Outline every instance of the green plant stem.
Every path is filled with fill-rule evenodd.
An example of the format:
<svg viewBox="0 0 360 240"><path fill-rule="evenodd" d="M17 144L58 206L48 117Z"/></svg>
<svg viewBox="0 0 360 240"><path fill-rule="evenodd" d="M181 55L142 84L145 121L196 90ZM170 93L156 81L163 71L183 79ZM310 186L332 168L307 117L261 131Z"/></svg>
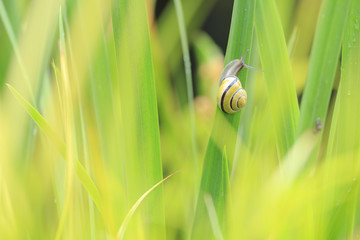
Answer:
<svg viewBox="0 0 360 240"><path fill-rule="evenodd" d="M191 137L193 157L195 177L195 182L199 181L197 175L198 173L198 155L197 150L196 133L195 118L194 105L194 101L193 96L194 98L192 75L191 67L190 54L188 43L185 23L183 13L182 6L180 0L174 0L175 7L178 20L178 24L180 32L182 50L183 52L183 56L185 71L187 94L189 110L190 120L190 125Z"/></svg>

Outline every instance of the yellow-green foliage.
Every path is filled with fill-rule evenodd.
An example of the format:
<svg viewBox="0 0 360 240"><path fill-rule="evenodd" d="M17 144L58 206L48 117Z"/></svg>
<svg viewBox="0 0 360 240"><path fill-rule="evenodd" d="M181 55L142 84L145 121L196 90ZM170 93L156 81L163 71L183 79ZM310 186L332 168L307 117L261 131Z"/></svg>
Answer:
<svg viewBox="0 0 360 240"><path fill-rule="evenodd" d="M212 10L229 3L212 0L170 0L159 15L155 17L156 0L0 0L0 239L358 239L360 235L359 195L360 157L360 0L234 0L230 25L222 27L230 29L226 53L215 43L216 39L200 29ZM264 71L242 70L238 76L247 93L247 105L236 114L224 114L217 106L216 99L221 71L227 63L244 55L248 51L245 63Z"/></svg>

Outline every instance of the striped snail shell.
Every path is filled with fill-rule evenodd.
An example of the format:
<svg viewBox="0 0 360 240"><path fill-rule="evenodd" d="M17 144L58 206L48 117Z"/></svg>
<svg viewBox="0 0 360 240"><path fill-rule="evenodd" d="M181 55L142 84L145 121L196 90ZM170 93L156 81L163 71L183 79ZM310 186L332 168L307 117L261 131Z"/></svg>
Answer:
<svg viewBox="0 0 360 240"><path fill-rule="evenodd" d="M234 60L227 64L224 69L221 75L220 80L220 85L217 96L217 102L219 107L223 112L228 113L234 113L238 111L243 107L244 107L247 101L247 96L246 92L237 76L241 69L245 68L259 70L253 67L249 66L244 63L244 59L248 52L248 50L245 55L239 59Z"/></svg>
<svg viewBox="0 0 360 240"><path fill-rule="evenodd" d="M240 80L235 76L231 76L224 78L220 86L217 97L217 101L220 108L223 112L228 113L235 113L241 108L245 106L247 99L247 95L245 90L242 86Z"/></svg>

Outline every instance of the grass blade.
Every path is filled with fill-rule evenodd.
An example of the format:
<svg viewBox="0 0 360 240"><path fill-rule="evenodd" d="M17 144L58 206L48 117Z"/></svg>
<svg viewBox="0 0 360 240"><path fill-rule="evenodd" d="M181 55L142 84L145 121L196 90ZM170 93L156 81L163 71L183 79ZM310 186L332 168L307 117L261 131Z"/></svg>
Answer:
<svg viewBox="0 0 360 240"><path fill-rule="evenodd" d="M11 85L7 84L8 87L11 92L30 116L36 123L49 139L58 151L63 158L66 159L66 145L58 135L52 128L41 114L25 99L21 95L18 91L14 89ZM84 168L77 159L75 165L76 169L76 173L80 181L88 192L101 212L102 208L100 193L97 188L88 174Z"/></svg>
<svg viewBox="0 0 360 240"><path fill-rule="evenodd" d="M169 61L171 66L177 65L179 61L181 56L181 52L178 47L180 44L180 33L179 29L176 29L176 16L175 12L176 10L173 1L169 1L169 3L164 10L157 22L159 33L159 37L161 41L162 51L165 55L166 61ZM188 33L190 33L199 26L200 26L207 16L216 2L215 0L185 0L181 1L183 9L184 17L184 22Z"/></svg>
<svg viewBox="0 0 360 240"><path fill-rule="evenodd" d="M162 179L162 165L160 147L160 140L159 125L153 66L152 51L150 43L149 29L145 1L141 0L136 1L130 0L116 0L113 15L113 28L115 41L116 57L119 76L117 85L114 88L116 100L120 102L121 108L121 129L124 139L124 151L127 199L129 203L135 202L141 194ZM163 203L163 195L162 188L157 188L147 199L144 203L144 207L140 209L139 221L135 221L129 225L127 233L129 238L138 239L143 237L161 239L165 238L165 225Z"/></svg>
<svg viewBox="0 0 360 240"><path fill-rule="evenodd" d="M360 37L359 33L360 15L360 1L352 1L350 13L347 22L344 35L344 39L342 51L342 65L341 78L336 98L335 109L336 114L333 115L328 149L328 156L333 157L340 154L349 153L355 154L355 150L359 149L360 143L357 138L360 134L360 128L356 127L360 120L360 115L357 111L353 111L353 106L360 106L360 98L358 92L360 89L360 68L356 65L360 65Z"/></svg>
<svg viewBox="0 0 360 240"><path fill-rule="evenodd" d="M207 148L204 162L200 189L193 227L192 237L196 239L204 238L211 233L211 227L208 218L203 196L206 192L212 197L219 219L220 225L223 223L224 207L225 198L225 194L223 185L224 181L223 166L223 156L226 155L229 160L233 159L238 127L241 114L237 113L232 115L223 113L219 108L217 108L213 127ZM230 29L229 40L225 60L225 64L235 59L239 59L251 47L253 32L253 28L255 1L251 0L235 0L233 8L233 12ZM239 77L244 87L246 84L247 70L240 71Z"/></svg>
<svg viewBox="0 0 360 240"><path fill-rule="evenodd" d="M272 118L274 126L278 157L280 159L284 156L294 142L298 116L299 112L295 88L288 54L285 39L277 9L274 0L258 0L256 8L256 15L255 20L262 65L265 72L264 75Z"/></svg>
<svg viewBox="0 0 360 240"><path fill-rule="evenodd" d="M178 21L179 29L180 33L183 56L185 71L186 84L188 101L190 120L190 126L192 146L193 157L195 177L195 182L198 182L198 176L197 178L198 168L198 156L197 152L196 133L195 121L194 104L194 100L193 98L194 94L192 84L193 84L191 67L190 54L187 37L183 12L182 6L180 0L174 0L175 8Z"/></svg>
<svg viewBox="0 0 360 240"><path fill-rule="evenodd" d="M134 213L139 206L146 197L148 195L156 188L161 184L171 177L177 173L178 173L184 170L179 170L169 175L168 176L157 183L148 190L136 201L127 214L124 219L117 233L116 238L119 239L123 239L126 228Z"/></svg>
<svg viewBox="0 0 360 240"><path fill-rule="evenodd" d="M218 219L215 208L214 204L210 195L206 194L205 193L204 198L205 204L208 212L211 225L215 238L215 239L219 240L223 240L223 238L220 225Z"/></svg>
<svg viewBox="0 0 360 240"><path fill-rule="evenodd" d="M298 138L305 130L314 126L318 117L324 123L325 123L330 97L339 56L344 29L345 24L349 10L350 0L325 0L322 3L318 20L314 41L312 48L307 79L301 103L299 122L296 134Z"/></svg>
<svg viewBox="0 0 360 240"><path fill-rule="evenodd" d="M81 137L80 137L82 145L80 147L82 150L84 161L85 171L90 173L90 155L88 146L88 142L87 138L88 138L86 130L83 109L83 105L81 97L79 97L78 101L79 113L79 121ZM70 53L70 58L73 62L73 52L72 50L68 22L67 15L63 13L62 9L60 7L59 20L59 28L60 44L65 51L64 52L66 61L68 59L66 55L67 49ZM95 218L94 201L93 203L90 193L87 197L88 199L88 204L89 210L88 208L90 231L90 240L96 240L95 225ZM57 88L60 103L60 107L62 107L61 103L63 102L60 93L60 87L59 80L55 74L56 78ZM76 83L77 95L82 96L79 88L79 81L74 77ZM67 39L68 44L67 48L64 47ZM56 67L53 62L53 67L56 72ZM64 6L66 11L67 8ZM64 39L66 35L66 40Z"/></svg>
<svg viewBox="0 0 360 240"><path fill-rule="evenodd" d="M343 40L341 68L341 77L332 118L327 153L327 159L342 157L338 164L348 164L353 167L347 171L346 175L354 179L358 176L359 162L359 154L360 144L359 140L360 130L358 126L360 119L360 113L354 110L354 106L360 106L360 95L358 94L360 90L360 70L358 66L360 65L360 33L359 29L360 21L360 1L356 1L352 0L350 10L349 16L346 23ZM356 234L357 214L358 193L359 189L353 182L347 185L347 191L341 190L335 191L328 201L331 203L337 203L338 199L347 199L331 216L332 221L328 221L333 233L340 237L344 235L349 239L353 238ZM328 177L326 181L334 184L339 180L335 177L339 169L333 168L328 171Z"/></svg>

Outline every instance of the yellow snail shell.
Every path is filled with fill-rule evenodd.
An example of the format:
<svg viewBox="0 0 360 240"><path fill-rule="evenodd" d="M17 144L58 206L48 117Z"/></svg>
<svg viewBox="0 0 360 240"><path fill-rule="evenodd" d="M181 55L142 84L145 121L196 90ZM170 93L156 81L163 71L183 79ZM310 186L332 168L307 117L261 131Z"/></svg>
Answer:
<svg viewBox="0 0 360 240"><path fill-rule="evenodd" d="M245 68L258 70L263 71L250 66L249 66L244 63L244 59L247 55L247 51L246 54L240 59L236 59L227 64L224 69L221 75L220 80L220 85L217 96L217 102L219 107L223 112L228 113L234 113L238 111L243 107L244 107L247 101L247 95L238 77L237 76L241 69Z"/></svg>
<svg viewBox="0 0 360 240"><path fill-rule="evenodd" d="M235 113L241 108L245 106L247 100L247 96L246 92L242 86L240 81L237 77L233 76L230 76L225 78L222 82L218 92L217 99L218 104L221 110L226 113Z"/></svg>

